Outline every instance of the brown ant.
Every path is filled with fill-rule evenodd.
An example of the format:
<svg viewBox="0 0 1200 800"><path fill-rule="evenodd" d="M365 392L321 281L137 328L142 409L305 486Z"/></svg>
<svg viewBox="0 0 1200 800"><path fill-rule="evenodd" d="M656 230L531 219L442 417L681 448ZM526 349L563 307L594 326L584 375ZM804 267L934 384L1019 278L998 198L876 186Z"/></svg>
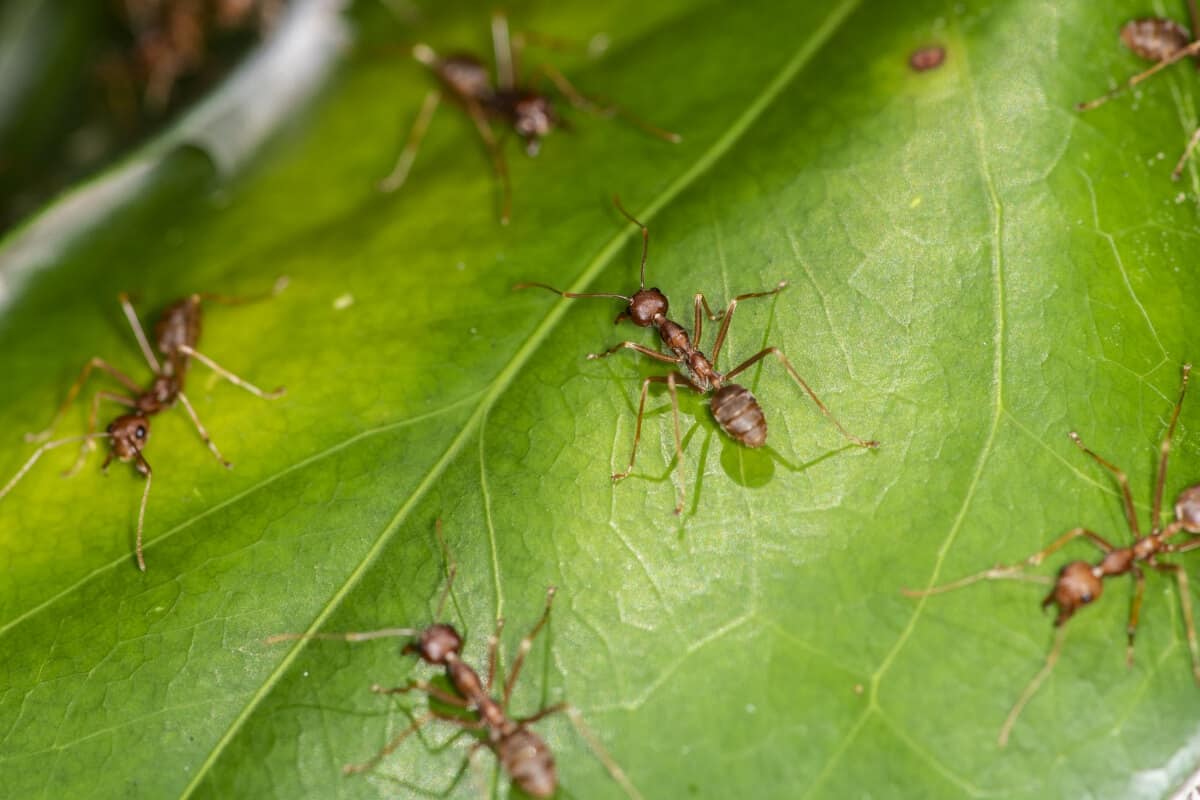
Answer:
<svg viewBox="0 0 1200 800"><path fill-rule="evenodd" d="M684 386L702 395L713 394L709 404L714 418L725 433L741 444L751 448L761 447L766 443L767 427L765 416L756 398L743 386L730 382L733 378L769 355L775 356L791 376L846 439L858 447L876 448L878 441L861 439L849 433L833 415L778 348L767 347L727 372L718 372L716 364L738 303L744 300L775 295L788 285L783 280L772 290L739 295L732 299L722 314L713 313L703 293L694 294L694 324L692 337L680 324L668 319L668 298L657 288L645 289L645 270L648 247L648 228L625 210L614 195L614 203L621 214L641 229L643 241L639 290L631 296L608 292L590 293L565 292L543 283L531 282L517 284L514 289L543 288L567 298L613 298L625 301L629 305L614 320L615 325L627 319L639 327L653 327L671 353L664 353L631 341L623 341L603 352L588 354L588 360L603 358L625 349L633 350L655 360L681 367L681 372L645 378L642 383L632 451L627 470L611 475L613 482L622 480L632 472L639 442L648 388L651 383L666 383L671 397L680 486L675 513L680 514L684 505L683 460L676 385ZM721 321L710 358L699 349L704 314L712 321Z"/></svg>
<svg viewBox="0 0 1200 800"><path fill-rule="evenodd" d="M388 637L414 637L402 650L402 654L415 654L428 665L444 668L454 693L447 692L424 680L411 680L403 686L388 688L374 683L370 690L376 694L391 695L422 692L440 703L473 714L471 719L430 708L367 761L343 766L343 773L349 775L369 771L397 749L407 738L435 717L457 725L465 730L482 732L484 736L473 744L464 760L463 769L482 746L490 749L514 784L531 797L546 798L555 794L558 782L553 754L544 740L529 727L533 722L564 711L606 769L630 797L641 799L640 793L587 727L578 711L565 701L545 707L529 717L511 718L508 711L511 695L532 643L548 622L557 588L548 588L544 611L530 632L521 640L509 676L503 680L503 696L499 701L491 695L497 669L499 638L505 622L498 617L495 630L488 640L488 663L486 681L462 658L463 638L451 624L437 622L423 629L389 628L369 632L282 634L274 635L265 640L270 644L286 641L317 639L358 642ZM434 529L445 559L447 578L435 614L440 619L458 570L443 537L439 518Z"/></svg>
<svg viewBox="0 0 1200 800"><path fill-rule="evenodd" d="M1200 684L1200 658L1186 573L1180 564L1158 562L1159 555L1183 553L1200 548L1200 538L1177 544L1168 541L1181 533L1200 534L1200 483L1181 490L1174 508L1174 520L1164 527L1160 518L1170 447L1186 391L1191 364L1183 364L1180 393L1162 443L1151 514L1151 532L1142 536L1126 474L1083 444L1078 434L1072 431L1069 436L1081 450L1114 476L1121 490L1125 515L1134 541L1130 546L1117 547L1090 530L1080 527L1072 529L1045 548L1014 565L998 566L947 584L917 591L904 589L907 596L921 597L948 592L984 580L1017 579L1050 583L1049 578L1025 575L1025 569L1040 565L1044 559L1078 538L1084 537L1103 552L1103 557L1094 565L1084 561L1072 561L1061 568L1050 592L1042 601L1043 609L1053 604L1057 607L1055 642L1043 668L1030 682L1004 722L999 737L999 746L1004 747L1020 713L1052 670L1060 655L1066 623L1078 609L1101 597L1104 579L1130 573L1136 584L1127 630L1126 664L1132 665L1134 640L1145 587L1142 565L1176 577L1196 683Z"/></svg>
<svg viewBox="0 0 1200 800"><path fill-rule="evenodd" d="M1122 42L1134 53L1144 59L1157 62L1153 67L1132 77L1124 84L1093 100L1076 104L1077 111L1088 111L1105 103L1152 76L1169 65L1190 56L1197 59L1197 67L1200 68L1200 23L1195 0L1189 0L1189 11L1192 23L1191 32L1172 19L1160 17L1134 19L1123 26L1120 35ZM1193 133L1171 174L1171 179L1176 182L1181 178L1183 169L1200 141L1200 127Z"/></svg>
<svg viewBox="0 0 1200 800"><path fill-rule="evenodd" d="M205 301L234 305L250 302L261 298L238 298L206 293L194 293L166 308L155 327L156 345L164 359L161 364L152 349L128 296L121 292L119 302L154 376L150 386L144 388L102 358L94 357L86 364L47 428L39 433L25 435L26 441L44 442L0 491L0 499L6 496L45 451L74 442L81 442L80 452L73 466L64 473L68 477L79 471L98 439L109 438L111 448L101 468L106 472L113 459L123 462L133 461L136 469L146 480L138 516L135 552L139 570L145 571L142 543L145 511L152 479L152 470L143 453L150 431L150 417L172 407L178 401L188 413L202 440L220 463L228 469L233 465L224 459L201 422L183 390L187 371L193 358L207 365L220 376L264 399L276 399L286 391L282 386L268 393L235 375L195 349L201 330L201 303ZM95 368L106 372L124 386L132 396L101 390L92 395L86 434L47 442ZM117 417L103 433L96 433L99 404L104 399L130 408L133 412ZM280 278L269 296L273 296L287 286L287 278Z"/></svg>
<svg viewBox="0 0 1200 800"><path fill-rule="evenodd" d="M533 157L539 152L541 139L557 127L567 129L569 124L557 112L550 96L532 86L537 79L546 78L576 108L603 116L621 116L648 133L672 143L682 141L679 135L648 124L615 105L600 103L583 95L553 66L542 63L534 71L535 80L526 85L520 82L516 59L525 39L518 36L516 50L510 38L506 16L497 13L491 18L496 78L494 82L482 60L463 52L440 57L429 45L419 43L413 47L413 56L433 72L441 86L427 94L406 143L392 171L379 184L380 191L393 192L404 184L444 90L463 108L471 119L490 157L502 191L501 224L507 224L511 216L511 188L506 163L492 122L509 127L523 140L526 153Z"/></svg>

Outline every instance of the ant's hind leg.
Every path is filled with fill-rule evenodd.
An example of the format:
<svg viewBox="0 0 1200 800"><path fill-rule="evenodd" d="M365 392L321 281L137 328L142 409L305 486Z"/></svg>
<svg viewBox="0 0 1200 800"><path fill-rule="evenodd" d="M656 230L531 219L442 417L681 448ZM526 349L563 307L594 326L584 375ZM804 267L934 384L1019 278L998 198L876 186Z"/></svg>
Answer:
<svg viewBox="0 0 1200 800"><path fill-rule="evenodd" d="M476 128L491 159L497 178L501 182L502 202L500 221L503 226L509 224L511 217L511 183L505 159L483 109L474 100L464 99L464 105Z"/></svg>
<svg viewBox="0 0 1200 800"><path fill-rule="evenodd" d="M1188 580L1186 572L1181 565L1150 562L1152 567L1161 572L1175 574L1177 581L1189 649L1191 654L1194 679L1200 685L1200 644L1198 644L1195 628ZM1174 552L1181 552L1195 548L1184 545ZM1189 543L1200 546L1200 542Z"/></svg>
<svg viewBox="0 0 1200 800"><path fill-rule="evenodd" d="M196 359L207 366L220 376L229 382L263 399L276 399L286 394L286 388L281 386L269 392L263 390L236 375L220 365L207 356L188 345L179 345L179 351Z"/></svg>
<svg viewBox="0 0 1200 800"><path fill-rule="evenodd" d="M790 375L815 403L826 418L830 420L843 436L857 446L867 448L875 448L879 446L879 442L875 440L864 440L849 433L830 411L798 373L783 353L777 347L768 347L745 361L726 374L726 379L730 379L769 355L774 355L782 364Z"/></svg>
<svg viewBox="0 0 1200 800"><path fill-rule="evenodd" d="M561 702L542 709L532 715L516 720L523 727L556 713L566 713L576 731L587 743L593 754L602 764L612 777L632 800L642 800L641 794L615 760L602 745L599 739L585 722L580 712L569 703Z"/></svg>
<svg viewBox="0 0 1200 800"><path fill-rule="evenodd" d="M683 140L679 134L658 127L634 115L619 105L592 99L579 92L558 69L544 62L537 67L535 75L543 75L551 81L562 95L575 107L584 111L606 117L619 116L648 134L671 143L678 143Z"/></svg>

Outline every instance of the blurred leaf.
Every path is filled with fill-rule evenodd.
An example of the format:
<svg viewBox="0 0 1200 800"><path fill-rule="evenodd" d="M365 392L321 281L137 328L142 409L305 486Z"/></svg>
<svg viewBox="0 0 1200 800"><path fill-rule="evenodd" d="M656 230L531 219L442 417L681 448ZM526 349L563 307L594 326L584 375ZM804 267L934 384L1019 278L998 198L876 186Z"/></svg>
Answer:
<svg viewBox="0 0 1200 800"><path fill-rule="evenodd" d="M509 8L515 26L583 42L603 31L613 44L599 59L574 51L547 54L577 83L685 135L673 148L620 123L571 114L574 131L551 137L536 160L509 149L515 200L512 226L496 225L497 190L469 123L452 107L440 109L408 184L392 197L375 193L430 83L403 53L417 37L441 49L487 50L487 9L428 12L401 23L372 3L358 11L359 44L309 114L237 180L220 184L194 149L171 155L134 200L103 212L95 229L16 283L0 321L2 477L30 455L18 434L43 427L82 363L95 353L135 371L139 356L113 298L127 288L150 310L193 290L254 293L287 273L293 286L273 302L208 312L202 350L251 381L290 390L270 405L196 370L189 389L199 414L237 469L220 470L179 412L155 419L146 575L129 555L141 483L125 468L59 480L69 447L45 459L0 506L0 549L8 577L0 593L0 783L11 796L388 797L445 788L468 747L448 726L431 726L368 776L343 777L341 765L366 759L407 723L406 707L367 690L429 673L389 642L264 644L276 632L428 624L444 575L432 525L440 516L460 572L448 618L466 632L468 660L481 665L494 618L506 617L506 653L537 618L547 584L560 587L554 615L515 692L516 714L568 697L647 797L1162 796L1197 765L1200 695L1192 681L1174 583L1150 574L1135 665L1126 671L1122 646L1131 587L1119 582L1071 624L1063 659L1001 750L994 740L1008 709L1043 662L1053 635L1039 586L994 582L918 602L900 593L1022 558L1080 523L1122 542L1126 536L1114 485L1066 439L1072 429L1128 471L1146 516L1155 458L1185 358L1198 358L1191 309L1199 173L1174 186L1167 176L1195 121L1195 71L1182 64L1123 99L1081 117L1071 109L1141 67L1114 35L1133 11L1114 2L763 3L563 4ZM686 322L697 290L714 302L790 280L779 298L740 306L723 358L729 365L771 343L782 348L848 428L884 442L875 454L849 448L774 363L744 375L770 417L772 452L747 452L719 433L700 399L682 398L688 506L676 520L669 403L654 393L635 477L611 485L630 448L639 379L663 370L623 354L598 363L582 357L627 337L651 345L648 332L611 325L619 304L509 291L518 279L625 292L636 284L638 237L609 205L613 191L652 227L649 274ZM556 752L566 796L611 797L621 792L564 718L538 724ZM1200 458L1194 403L1183 411L1167 496L1195 477ZM948 48L940 70L912 73L908 53L933 41ZM452 794L471 798L496 779L486 754Z"/></svg>

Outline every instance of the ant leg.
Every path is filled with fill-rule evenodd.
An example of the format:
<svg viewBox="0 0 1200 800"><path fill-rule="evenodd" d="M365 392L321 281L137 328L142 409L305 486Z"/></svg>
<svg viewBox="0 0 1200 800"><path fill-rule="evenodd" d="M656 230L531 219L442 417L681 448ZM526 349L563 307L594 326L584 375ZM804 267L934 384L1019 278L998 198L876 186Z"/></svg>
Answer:
<svg viewBox="0 0 1200 800"><path fill-rule="evenodd" d="M547 591L544 611L539 620L528 634L521 641L509 675L504 685L504 690L501 708L507 712L511 694L523 665L524 659L532 647L533 641L546 624L549 618L557 587L550 586Z"/></svg>
<svg viewBox="0 0 1200 800"><path fill-rule="evenodd" d="M1200 53L1200 40L1196 40L1160 61L1150 68L1132 77L1124 84L1093 100L1079 103L1075 106L1077 111L1087 111L1096 108L1151 77L1163 69L1178 61Z"/></svg>
<svg viewBox="0 0 1200 800"><path fill-rule="evenodd" d="M86 439L107 438L111 434L105 433L90 434L83 436L74 436L42 444L31 456L8 483L0 491L0 499L6 496L11 490L39 459L45 451Z"/></svg>
<svg viewBox="0 0 1200 800"><path fill-rule="evenodd" d="M631 349L648 357L667 363L675 365L681 363L681 359L675 356L668 355L631 341L624 341L613 346L607 350L600 353L592 353L587 355L587 360L595 360L609 356L623 349Z"/></svg>
<svg viewBox="0 0 1200 800"><path fill-rule="evenodd" d="M136 407L136 402L131 398L105 391L100 391L94 395L90 406L87 430L88 437L96 431L99 403L103 398L131 408ZM63 472L64 477L70 477L76 474L83 466L88 456L95 448L95 438L86 438L81 444L79 454L74 464L67 470Z"/></svg>
<svg viewBox="0 0 1200 800"><path fill-rule="evenodd" d="M345 641L355 643L382 638L415 636L419 631L411 628L387 628L374 631L362 632L327 633L312 633L296 634L292 633L276 634L268 637L264 640L266 644L275 644L286 641L311 640L330 640Z"/></svg>
<svg viewBox="0 0 1200 800"><path fill-rule="evenodd" d="M950 583L921 590L902 590L907 597L922 597L949 592L983 580L1014 579L1046 583L1052 583L1050 579L1041 579L1045 576L1026 576L1022 574L1025 569L1038 566L1048 557L1075 539L1081 536L1085 537L1106 554L1116 549L1100 536L1085 528L1075 528L1064 534L1045 548L1014 565L1002 565L971 575Z"/></svg>
<svg viewBox="0 0 1200 800"><path fill-rule="evenodd" d="M810 387L801 377L781 351L775 347L768 347L745 361L726 374L726 379L732 378L768 355L775 355L792 377L817 405L819 409L835 426L843 436L857 446L868 448L874 448L879 446L879 442L875 440L864 440L849 433L833 415Z"/></svg>
<svg viewBox="0 0 1200 800"><path fill-rule="evenodd" d="M90 375L93 369L100 369L111 375L128 389L135 394L142 394L142 389L133 380L101 358L93 357L87 363L69 390L65 399L56 412L49 426L41 432L35 433L27 433L24 438L28 442L39 442L48 440L77 396Z"/></svg>
<svg viewBox="0 0 1200 800"><path fill-rule="evenodd" d="M494 133L491 128L485 112L475 100L464 98L464 105L476 128L486 148L493 163L494 170L501 184L502 194L502 209L500 221L503 226L509 224L511 217L511 185L505 160Z"/></svg>
<svg viewBox="0 0 1200 800"><path fill-rule="evenodd" d="M1200 644L1198 644L1194 623L1188 579L1185 571L1181 565L1150 562L1151 567L1165 573L1174 573L1177 579L1180 598L1180 603L1183 614L1189 648L1193 664L1193 675L1196 682L1200 685ZM1183 552L1188 549L1194 549L1191 544L1200 545L1200 541L1182 546L1177 552Z"/></svg>
<svg viewBox="0 0 1200 800"><path fill-rule="evenodd" d="M1145 587L1145 577L1141 569L1135 565L1130 568L1135 581L1135 591L1127 628L1127 668L1131 668L1133 664L1134 650L1134 643Z"/></svg>
<svg viewBox="0 0 1200 800"><path fill-rule="evenodd" d="M743 294L732 299L722 315L723 320L713 347L712 363L715 367L731 323L734 312L739 302L748 299L771 296L778 293L787 286L787 280L781 280L774 289L767 291ZM697 298L703 299L703 295L698 293ZM697 330L699 330L699 321L697 317ZM698 333L694 340L699 341ZM710 318L715 318L710 311ZM708 309L706 300L704 304Z"/></svg>
<svg viewBox="0 0 1200 800"><path fill-rule="evenodd" d="M497 87L501 90L511 90L515 84L515 75L516 67L513 48L510 39L508 21L506 15L497 11L492 14L491 28L497 77Z"/></svg>
<svg viewBox="0 0 1200 800"><path fill-rule="evenodd" d="M226 469L232 469L232 463L224 459L217 447L200 421L192 405L183 392L179 392L177 396L193 422L202 440L214 456Z"/></svg>
<svg viewBox="0 0 1200 800"><path fill-rule="evenodd" d="M431 720L436 716L432 711L414 720L411 724L389 742L368 761L357 764L347 764L343 766L343 774L347 775L360 773L371 770L384 758L391 754L402 744L405 739Z"/></svg>
<svg viewBox="0 0 1200 800"><path fill-rule="evenodd" d="M1185 149L1173 170L1171 174L1171 180L1176 181L1180 180L1183 170L1200 140L1200 126L1193 133Z"/></svg>
<svg viewBox="0 0 1200 800"><path fill-rule="evenodd" d="M618 105L606 102L598 102L580 93L559 70L547 63L539 64L534 76L543 75L551 81L562 95L575 107L593 114L606 117L619 116L647 133L670 143L679 143L683 138L678 134L658 127L639 118Z"/></svg>
<svg viewBox="0 0 1200 800"><path fill-rule="evenodd" d="M1036 693L1042 684L1052 671L1060 656L1062 647L1065 637L1066 627L1060 627L1056 629L1055 641L1043 667L1034 677L1027 686L1020 697L1007 716L998 737L998 745L1002 748L1006 747L1011 731L1024 708Z"/></svg>
<svg viewBox="0 0 1200 800"><path fill-rule="evenodd" d="M624 472L614 473L611 477L614 482L622 480L631 474L636 459L636 455L639 442L648 387L649 383L668 383L668 378L661 376L652 376L644 379L642 385L635 427L635 436L628 467ZM679 380L695 390L700 391L683 376L679 376ZM674 407L676 414L676 425L678 431L677 408L677 403Z"/></svg>
<svg viewBox="0 0 1200 800"><path fill-rule="evenodd" d="M679 482L679 489L678 500L674 511L675 515L680 515L684 505L686 493L685 479L683 469L683 455L679 413L678 399L676 391L676 377L674 372L667 376L668 391L671 397L677 466Z"/></svg>
<svg viewBox="0 0 1200 800"><path fill-rule="evenodd" d="M143 552L143 534L145 513L152 480L152 471L149 464L145 460L143 456L139 453L137 457L137 470L146 476L146 482L139 510L136 537L136 557L139 570L145 573L146 567Z"/></svg>
<svg viewBox="0 0 1200 800"><path fill-rule="evenodd" d="M447 693L426 681L418 680L399 687L387 688L379 684L373 684L369 689L374 693L384 695L404 694L414 691L422 692L447 705L465 709L470 707L470 702L461 697Z"/></svg>
<svg viewBox="0 0 1200 800"><path fill-rule="evenodd" d="M488 669L485 687L488 693L491 694L498 662L498 652L500 637L502 631L504 627L504 618L497 618L495 630L488 640Z"/></svg>
<svg viewBox="0 0 1200 800"><path fill-rule="evenodd" d="M1140 529L1132 498L1130 487L1126 474L1114 465L1101 457L1083 444L1077 432L1071 431L1068 435L1077 446L1085 453L1091 457L1100 465L1113 474L1120 487L1122 493L1125 512L1128 524L1135 540L1141 538ZM1157 515L1153 521L1157 523Z"/></svg>
<svg viewBox="0 0 1200 800"><path fill-rule="evenodd" d="M265 392L257 387L224 368L210 358L188 345L179 345L179 351L200 361L229 382L263 399L277 399L286 393L286 387L280 386L270 392Z"/></svg>
<svg viewBox="0 0 1200 800"><path fill-rule="evenodd" d="M394 192L405 183L431 121L441 99L440 90L434 89L428 92L410 132L409 137L392 170L378 184L379 191L386 193Z"/></svg>
<svg viewBox="0 0 1200 800"><path fill-rule="evenodd" d="M155 374L161 374L162 369L149 343L144 330L133 307L128 294L123 292L118 295L119 302L142 352Z"/></svg>
<svg viewBox="0 0 1200 800"><path fill-rule="evenodd" d="M1151 523L1152 527L1158 527L1161 523L1161 508L1169 454L1172 440L1187 388L1191 365L1185 363L1182 368L1182 378L1179 396L1173 411L1169 425L1160 447L1160 459L1155 487L1154 501L1152 510Z"/></svg>
<svg viewBox="0 0 1200 800"><path fill-rule="evenodd" d="M578 733L587 743L595 756L604 766L611 776L622 788L630 798L641 800L642 796L635 786L584 721L580 712L568 703L562 702L547 707L530 716L516 720L522 728L555 713L565 712Z"/></svg>

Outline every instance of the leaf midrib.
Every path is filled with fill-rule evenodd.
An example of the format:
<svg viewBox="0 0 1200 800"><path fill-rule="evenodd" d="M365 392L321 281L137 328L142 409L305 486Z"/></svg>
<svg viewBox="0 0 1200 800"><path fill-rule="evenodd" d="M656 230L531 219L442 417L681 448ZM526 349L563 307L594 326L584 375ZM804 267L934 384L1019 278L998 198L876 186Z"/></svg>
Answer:
<svg viewBox="0 0 1200 800"><path fill-rule="evenodd" d="M383 551L409 512L441 476L532 356L542 345L567 311L568 301L564 299L558 302L525 340L502 370L496 376L464 426L385 526L362 560L305 631L311 633L320 629ZM720 137L683 173L637 214L639 218L647 222L718 162L772 103L859 4L860 0L842 0L811 35L801 43L792 57ZM302 638L285 655L242 709L196 771L179 797L188 799L201 784L221 754L265 697L291 666L308 642ZM614 258L634 233L632 228L625 228L613 236L567 289L573 292L584 291Z"/></svg>

